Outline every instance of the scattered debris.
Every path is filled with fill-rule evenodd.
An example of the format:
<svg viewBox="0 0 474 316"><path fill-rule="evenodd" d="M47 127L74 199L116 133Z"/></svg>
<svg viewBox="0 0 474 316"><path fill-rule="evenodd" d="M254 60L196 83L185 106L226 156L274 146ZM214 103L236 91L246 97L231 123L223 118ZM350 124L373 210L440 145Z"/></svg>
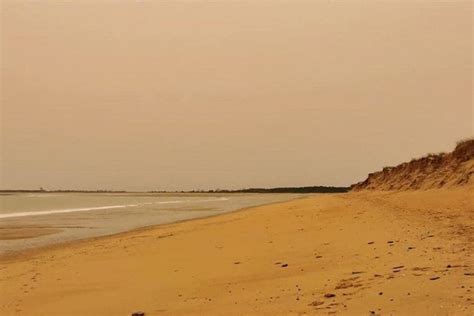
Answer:
<svg viewBox="0 0 474 316"><path fill-rule="evenodd" d="M157 239L165 238L170 237L175 235L171 233L172 234L167 234L158 236Z"/></svg>

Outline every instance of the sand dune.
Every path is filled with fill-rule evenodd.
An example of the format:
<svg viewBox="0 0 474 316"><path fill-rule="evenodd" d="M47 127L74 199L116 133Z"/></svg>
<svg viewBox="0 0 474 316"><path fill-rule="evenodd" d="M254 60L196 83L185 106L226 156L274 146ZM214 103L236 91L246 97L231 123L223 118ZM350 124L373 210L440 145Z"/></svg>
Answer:
<svg viewBox="0 0 474 316"><path fill-rule="evenodd" d="M368 190L397 190L424 189L447 188L474 184L474 139L470 139L458 143L454 151L450 153L430 154L422 158L414 159L409 162L403 163L395 167L386 167L381 171L370 174L366 180L357 184L352 187L353 191Z"/></svg>

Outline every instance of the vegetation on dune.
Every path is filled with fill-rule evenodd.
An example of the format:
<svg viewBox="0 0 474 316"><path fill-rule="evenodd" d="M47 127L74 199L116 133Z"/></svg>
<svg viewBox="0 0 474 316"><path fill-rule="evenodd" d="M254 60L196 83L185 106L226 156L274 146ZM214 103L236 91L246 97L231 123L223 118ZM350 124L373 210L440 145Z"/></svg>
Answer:
<svg viewBox="0 0 474 316"><path fill-rule="evenodd" d="M354 191L365 190L401 190L428 189L452 187L466 185L473 183L474 167L474 139L470 138L459 141L453 151L449 153L431 153L420 158L416 158L393 167L385 167L382 171L370 173L365 181L354 184L350 189Z"/></svg>

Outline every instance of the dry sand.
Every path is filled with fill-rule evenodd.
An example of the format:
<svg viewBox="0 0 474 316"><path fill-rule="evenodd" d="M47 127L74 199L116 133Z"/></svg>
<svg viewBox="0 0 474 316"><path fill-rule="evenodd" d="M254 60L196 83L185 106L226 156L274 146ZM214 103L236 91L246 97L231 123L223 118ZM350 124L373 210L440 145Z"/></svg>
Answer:
<svg viewBox="0 0 474 316"><path fill-rule="evenodd" d="M473 187L459 189L403 192L364 192L335 195L319 195L283 203L254 208L216 217L185 222L91 240L1 259L0 266L0 315L129 315L134 311L143 310L148 315L219 314L223 315L324 314L332 313L356 315L380 314L413 315L474 315L474 264L472 256L474 243Z"/></svg>

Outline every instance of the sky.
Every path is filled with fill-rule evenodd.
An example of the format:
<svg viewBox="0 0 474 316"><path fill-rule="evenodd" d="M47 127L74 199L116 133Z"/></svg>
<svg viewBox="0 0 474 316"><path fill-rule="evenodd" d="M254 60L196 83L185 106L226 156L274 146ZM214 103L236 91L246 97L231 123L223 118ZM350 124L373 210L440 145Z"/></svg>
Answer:
<svg viewBox="0 0 474 316"><path fill-rule="evenodd" d="M472 1L184 1L45 1L1 0L1 189L38 189L176 190L319 185L345 186L365 179L368 173L429 153L452 150L457 140L473 136L472 63Z"/></svg>

